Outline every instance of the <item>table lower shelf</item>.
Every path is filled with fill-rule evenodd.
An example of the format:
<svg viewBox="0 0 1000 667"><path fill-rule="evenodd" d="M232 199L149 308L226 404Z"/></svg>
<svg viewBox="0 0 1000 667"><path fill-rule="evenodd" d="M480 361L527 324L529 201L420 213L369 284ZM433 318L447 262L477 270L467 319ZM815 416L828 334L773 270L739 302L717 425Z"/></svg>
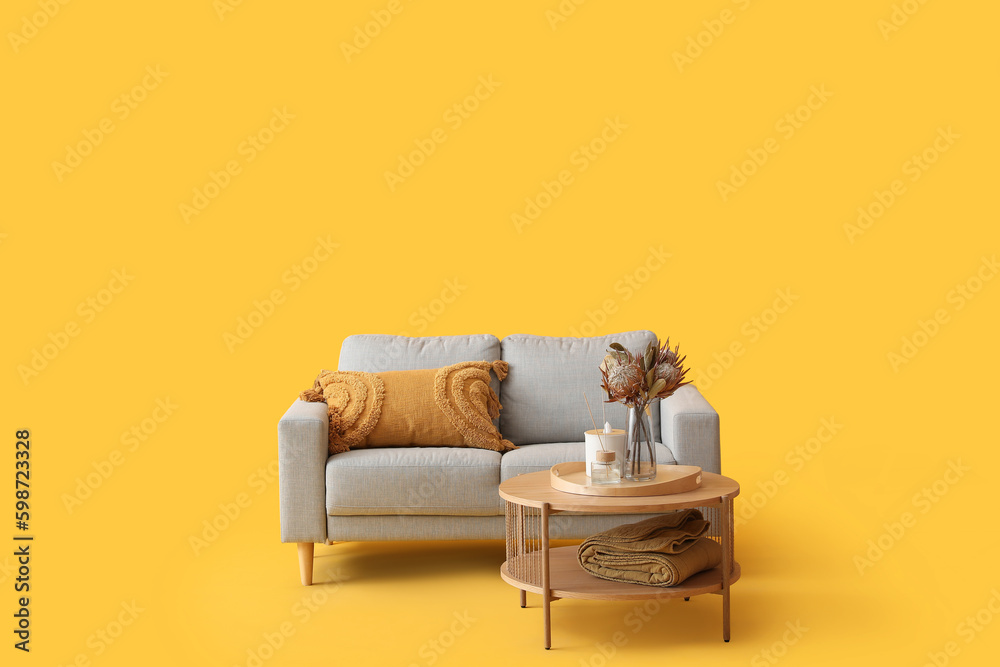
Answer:
<svg viewBox="0 0 1000 667"><path fill-rule="evenodd" d="M694 575L677 586L667 587L648 586L615 582L596 577L584 570L579 562L576 545L549 549L550 589L554 598L566 598L608 600L635 600L653 598L666 598L685 597L722 591L722 571L721 566ZM541 585L517 578L510 574L507 561L501 567L501 577L509 584L519 589L541 594ZM540 582L542 552L537 551L517 558L538 562L531 562ZM740 578L741 570L739 564L734 562L729 579L730 585ZM518 570L528 570L527 563L522 562Z"/></svg>

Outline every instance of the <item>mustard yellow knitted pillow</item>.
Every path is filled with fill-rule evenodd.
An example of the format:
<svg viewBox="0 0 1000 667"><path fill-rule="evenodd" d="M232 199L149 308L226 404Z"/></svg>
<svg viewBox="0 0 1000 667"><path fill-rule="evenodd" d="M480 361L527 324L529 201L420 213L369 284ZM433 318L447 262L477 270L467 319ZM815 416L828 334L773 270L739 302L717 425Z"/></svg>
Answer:
<svg viewBox="0 0 1000 667"><path fill-rule="evenodd" d="M331 454L359 448L395 446L442 446L473 447L502 452L517 448L503 438L493 424L502 406L489 384L491 369L501 381L507 376L507 362L460 362L438 369L370 373L353 371L322 371L312 389L300 393L302 400L327 402L329 418L329 449Z"/></svg>

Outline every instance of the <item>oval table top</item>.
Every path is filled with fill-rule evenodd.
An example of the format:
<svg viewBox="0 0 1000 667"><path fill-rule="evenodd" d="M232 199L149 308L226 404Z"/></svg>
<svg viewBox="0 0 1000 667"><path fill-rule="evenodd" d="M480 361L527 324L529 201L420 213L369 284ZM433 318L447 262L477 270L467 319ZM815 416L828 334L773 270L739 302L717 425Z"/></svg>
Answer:
<svg viewBox="0 0 1000 667"><path fill-rule="evenodd" d="M596 513L656 513L674 509L711 505L721 502L723 497L736 497L740 491L739 484L735 480L715 473L703 472L701 488L686 492L666 495L638 496L599 496L568 493L552 488L549 470L519 475L500 484L499 493L502 498L515 504L538 508L547 503L552 511L574 511Z"/></svg>

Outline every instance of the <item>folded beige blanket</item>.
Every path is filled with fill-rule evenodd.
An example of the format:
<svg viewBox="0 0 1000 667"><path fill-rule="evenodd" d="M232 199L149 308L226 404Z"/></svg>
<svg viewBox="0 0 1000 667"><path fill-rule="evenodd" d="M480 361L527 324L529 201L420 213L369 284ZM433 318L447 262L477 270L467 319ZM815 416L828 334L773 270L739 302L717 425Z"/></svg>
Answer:
<svg viewBox="0 0 1000 667"><path fill-rule="evenodd" d="M715 567L721 562L721 547L716 541L701 536L707 532L709 524L698 509L687 509L676 512L617 527L587 538L579 547L578 556L582 567L594 576L614 581L664 587L677 585L697 572Z"/></svg>

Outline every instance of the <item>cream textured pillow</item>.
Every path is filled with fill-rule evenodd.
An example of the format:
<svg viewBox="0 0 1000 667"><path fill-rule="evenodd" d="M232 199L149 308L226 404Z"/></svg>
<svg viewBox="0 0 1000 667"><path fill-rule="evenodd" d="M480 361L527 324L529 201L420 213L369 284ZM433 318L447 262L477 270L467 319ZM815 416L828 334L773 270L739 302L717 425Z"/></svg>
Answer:
<svg viewBox="0 0 1000 667"><path fill-rule="evenodd" d="M301 392L300 399L310 401L327 401L329 417L329 448L331 454L359 448L397 446L442 446L473 447L502 452L517 448L503 438L493 424L502 406L489 385L491 369L501 381L507 376L507 362L460 362L443 368L375 373L351 371L322 371L312 390Z"/></svg>

